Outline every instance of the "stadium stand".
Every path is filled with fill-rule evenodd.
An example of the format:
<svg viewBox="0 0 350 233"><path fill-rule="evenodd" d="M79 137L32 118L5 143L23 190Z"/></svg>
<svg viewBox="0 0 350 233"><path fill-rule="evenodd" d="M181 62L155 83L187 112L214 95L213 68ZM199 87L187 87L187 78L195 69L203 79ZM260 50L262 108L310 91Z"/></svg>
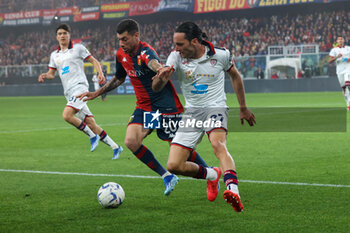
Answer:
<svg viewBox="0 0 350 233"><path fill-rule="evenodd" d="M309 15L279 16L248 18L209 19L195 20L204 29L215 46L224 47L229 48L236 57L244 56L267 55L267 46L272 45L279 45L318 44L321 52L328 52L333 46L333 42L338 32L345 35L350 38L350 31L348 27L350 24L350 13L343 10L328 12L320 12ZM1 65L16 65L44 63L47 62L47 53L54 48L56 44L55 35L46 28L37 31L23 32L21 31L8 34L1 38L0 50L1 52ZM98 27L88 29L74 28L71 38L85 38L88 42L88 46L98 59L109 61L113 58L113 51L115 43L115 38L113 25L109 25L105 28ZM142 39L148 42L156 48L161 57L166 57L172 49L172 42L171 40L174 26L180 22L153 23L142 25ZM337 24L337 28L332 26Z"/></svg>
<svg viewBox="0 0 350 233"><path fill-rule="evenodd" d="M266 60L260 58L268 53L268 46L275 45L287 45L317 44L320 52L325 54L318 60L327 67L316 68L311 59L306 64L306 59L303 60L303 68L311 70L311 75L328 74L328 65L325 58L334 43L336 35L341 34L350 39L350 12L345 11L343 7L339 6L333 9L323 8L310 11L302 11L302 7L298 7L287 14L280 14L277 9L267 16L261 13L245 14L216 14L192 17L197 24L208 34L209 39L215 46L229 48L236 60L236 65L244 77L255 77L256 70L260 67L264 70L266 66ZM55 25L28 27L27 26L8 27L7 33L0 33L0 66L15 66L19 65L48 64L48 54L57 47L54 31ZM116 22L101 20L95 22L70 23L73 29L72 39L84 43L93 55L101 61L114 61L114 49L118 47L118 43L115 39L115 26ZM155 47L161 58L165 59L173 48L172 37L174 27L186 18L175 17L163 18L161 20L147 20L147 15L141 18L141 39ZM75 5L84 6L99 5L112 2L124 2L124 0L119 1L111 0L91 0L87 1L77 0L54 1L50 0L32 0L25 2L27 9L38 9L71 6ZM9 6L21 5L18 0L0 0L1 9L10 7L6 10L17 11ZM7 78L13 74L22 76L27 74L15 69L6 71ZM0 70L0 77L6 75ZM175 14L168 13L169 17Z"/></svg>

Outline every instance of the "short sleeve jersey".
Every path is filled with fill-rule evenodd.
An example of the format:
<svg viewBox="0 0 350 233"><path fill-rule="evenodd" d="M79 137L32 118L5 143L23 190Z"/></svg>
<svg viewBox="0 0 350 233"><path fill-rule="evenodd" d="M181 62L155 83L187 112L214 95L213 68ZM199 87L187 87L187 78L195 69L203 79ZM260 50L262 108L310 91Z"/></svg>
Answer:
<svg viewBox="0 0 350 233"><path fill-rule="evenodd" d="M86 76L84 72L83 67L84 60L88 59L91 55L89 51L81 44L74 44L70 43L69 47L64 52L59 48L55 51L51 53L49 65L49 69L57 70L63 86L64 92L66 96L73 90L78 86L85 86L87 91L89 85Z"/></svg>
<svg viewBox="0 0 350 233"><path fill-rule="evenodd" d="M145 111L159 111L164 114L174 114L183 112L183 107L170 80L160 92L154 92L152 89L152 77L157 74L148 67L148 62L154 59L160 62L160 60L155 50L148 44L140 41L138 50L135 56L131 56L123 51L120 47L116 54L116 78L124 78L128 74L134 89L137 101L136 103L136 107Z"/></svg>
<svg viewBox="0 0 350 233"><path fill-rule="evenodd" d="M350 59L350 48L349 46L345 46L343 47L336 47L331 50L329 54L329 56L336 57L340 54L342 54L342 57L335 59L336 65L337 74L341 74L345 72L350 72L350 63L346 61L344 61L344 58L346 58Z"/></svg>
<svg viewBox="0 0 350 233"><path fill-rule="evenodd" d="M226 102L226 95L224 90L225 76L225 72L229 70L233 66L230 53L227 49L221 48L214 48L210 42L205 41L203 42L206 47L206 51L202 57L198 59L192 59L182 58L178 51L172 51L167 60L166 66L170 66L173 65L178 77L180 81L180 86L186 102L185 108L194 107L227 107Z"/></svg>

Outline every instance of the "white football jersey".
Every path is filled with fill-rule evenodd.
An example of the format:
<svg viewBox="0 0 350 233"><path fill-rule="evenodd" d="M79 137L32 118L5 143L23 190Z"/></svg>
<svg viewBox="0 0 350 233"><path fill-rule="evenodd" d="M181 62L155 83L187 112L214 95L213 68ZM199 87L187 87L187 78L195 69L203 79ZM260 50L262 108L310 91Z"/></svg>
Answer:
<svg viewBox="0 0 350 233"><path fill-rule="evenodd" d="M345 72L350 72L350 62L345 61L342 59L346 58L350 59L350 48L349 46L346 46L342 47L336 47L331 50L329 54L329 56L336 57L340 54L342 54L342 57L335 59L336 65L337 74L341 74Z"/></svg>
<svg viewBox="0 0 350 233"><path fill-rule="evenodd" d="M72 44L72 42L67 50L63 51L59 48L59 49L51 53L50 59L49 68L57 70L63 86L65 97L69 96L78 88L82 90L82 92L87 91L89 86L86 76L84 72L83 67L84 60L88 59L91 55L89 51L81 44Z"/></svg>
<svg viewBox="0 0 350 233"><path fill-rule="evenodd" d="M185 108L196 107L227 107L226 102L226 95L224 90L225 76L225 72L231 68L232 64L230 53L227 49L221 48L214 48L212 44L208 42L205 42L206 46L206 52L200 59L190 59L182 58L179 52L175 51L171 52L167 60L166 65L169 66L173 65L180 82L180 86L186 102Z"/></svg>

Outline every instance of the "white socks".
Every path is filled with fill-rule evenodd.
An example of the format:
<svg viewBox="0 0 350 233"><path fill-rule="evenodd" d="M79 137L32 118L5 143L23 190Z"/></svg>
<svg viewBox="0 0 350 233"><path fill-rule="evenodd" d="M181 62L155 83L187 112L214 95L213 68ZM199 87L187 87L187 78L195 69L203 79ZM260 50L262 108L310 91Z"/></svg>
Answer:
<svg viewBox="0 0 350 233"><path fill-rule="evenodd" d="M96 134L90 129L86 123L83 122L76 128L84 132L90 139L96 136Z"/></svg>
<svg viewBox="0 0 350 233"><path fill-rule="evenodd" d="M206 168L207 172L206 179L212 181L213 181L217 179L217 174L216 170L212 169L214 168L207 168L209 167Z"/></svg>
<svg viewBox="0 0 350 233"><path fill-rule="evenodd" d="M101 139L101 141L105 143L105 144L109 146L113 149L115 149L119 147L118 144L116 144L107 134L104 139Z"/></svg>
<svg viewBox="0 0 350 233"><path fill-rule="evenodd" d="M227 190L230 190L235 193L239 194L238 187L238 185L232 183L227 186Z"/></svg>

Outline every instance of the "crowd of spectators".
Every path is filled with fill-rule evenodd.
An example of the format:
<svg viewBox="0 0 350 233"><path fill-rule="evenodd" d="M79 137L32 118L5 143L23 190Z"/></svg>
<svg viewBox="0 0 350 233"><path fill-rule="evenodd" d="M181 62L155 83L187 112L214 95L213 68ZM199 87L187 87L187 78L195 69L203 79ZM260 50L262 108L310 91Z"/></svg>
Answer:
<svg viewBox="0 0 350 233"><path fill-rule="evenodd" d="M221 19L203 19L194 21L207 33L210 41L216 46L228 48L236 58L254 56L258 56L247 61L253 66L259 65L259 55L267 55L267 46L274 45L285 45L318 44L321 52L327 52L332 48L337 35L344 35L348 40L350 37L350 12L342 10L330 11L317 12L310 14L305 14L277 16L244 18L240 17L233 17ZM0 66L9 65L42 64L47 64L50 52L57 48L57 43L53 28L48 30L47 27L36 31L9 33L6 35L0 35ZM114 61L114 50L118 45L115 34L115 23L105 23L103 27L99 26L86 29L72 25L73 30L72 35L72 39L81 39L93 55L99 60L110 61ZM146 24L141 22L141 40L146 41L156 49L161 58L166 58L173 48L172 36L174 29L180 22L166 22ZM241 64L236 64L239 69Z"/></svg>

